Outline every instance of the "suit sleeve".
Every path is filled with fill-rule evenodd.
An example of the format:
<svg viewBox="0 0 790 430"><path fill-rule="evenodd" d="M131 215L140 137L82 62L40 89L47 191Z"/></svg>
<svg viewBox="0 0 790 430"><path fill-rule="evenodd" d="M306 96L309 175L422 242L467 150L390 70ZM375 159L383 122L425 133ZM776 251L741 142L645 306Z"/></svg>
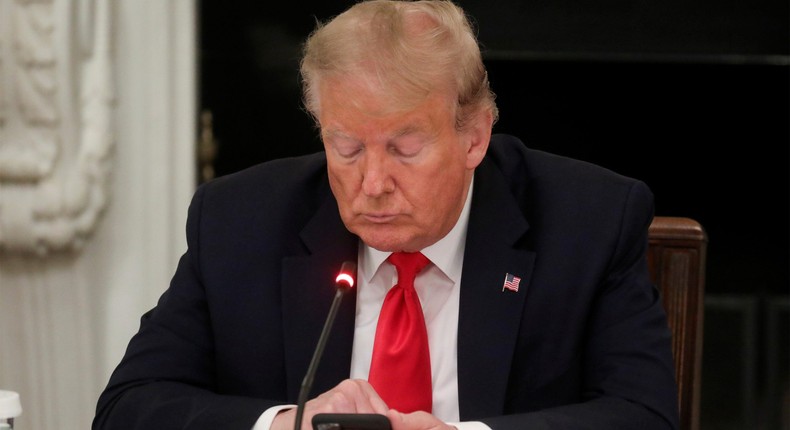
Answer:
<svg viewBox="0 0 790 430"><path fill-rule="evenodd" d="M504 415L481 420L494 429L603 429L628 428L651 429L678 429L677 398L669 329L658 291L649 279L646 257L647 247L647 230L653 215L652 195L646 185L635 181L621 210L620 231L604 275L591 303L582 355L581 402L528 413Z"/></svg>
<svg viewBox="0 0 790 430"><path fill-rule="evenodd" d="M245 397L218 394L213 337L205 292L201 283L197 251L200 245L199 231L202 196L205 188L200 188L190 206L187 227L188 250L181 259L169 288L162 296L154 309L143 315L138 333L131 339L125 355L99 399L92 429L251 429L262 412L278 402Z"/></svg>

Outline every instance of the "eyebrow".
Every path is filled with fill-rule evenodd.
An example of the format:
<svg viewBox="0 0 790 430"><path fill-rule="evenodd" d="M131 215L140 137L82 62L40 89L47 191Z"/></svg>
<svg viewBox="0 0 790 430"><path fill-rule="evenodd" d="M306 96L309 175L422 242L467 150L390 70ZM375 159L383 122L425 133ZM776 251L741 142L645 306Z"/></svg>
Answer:
<svg viewBox="0 0 790 430"><path fill-rule="evenodd" d="M338 129L323 129L321 135L325 138L342 138L352 140L360 140L353 136ZM386 140L390 141L409 134L421 132L420 126L412 125L408 125L397 131L389 138Z"/></svg>
<svg viewBox="0 0 790 430"><path fill-rule="evenodd" d="M352 138L349 135L339 130L335 129L322 129L321 135L323 136L330 137L335 137Z"/></svg>
<svg viewBox="0 0 790 430"><path fill-rule="evenodd" d="M392 137L392 139L394 139L410 134L418 132L420 132L420 130L417 126L413 125L408 125L402 129L398 130Z"/></svg>

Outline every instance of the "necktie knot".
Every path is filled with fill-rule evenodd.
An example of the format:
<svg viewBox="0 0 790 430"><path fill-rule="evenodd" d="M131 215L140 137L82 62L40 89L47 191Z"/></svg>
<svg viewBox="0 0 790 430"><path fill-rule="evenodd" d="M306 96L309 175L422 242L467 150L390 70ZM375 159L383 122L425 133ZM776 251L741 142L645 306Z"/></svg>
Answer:
<svg viewBox="0 0 790 430"><path fill-rule="evenodd" d="M388 257L388 261L395 266L398 276L398 285L402 288L413 288L416 275L427 266L430 261L420 252L409 253L407 252L395 252Z"/></svg>

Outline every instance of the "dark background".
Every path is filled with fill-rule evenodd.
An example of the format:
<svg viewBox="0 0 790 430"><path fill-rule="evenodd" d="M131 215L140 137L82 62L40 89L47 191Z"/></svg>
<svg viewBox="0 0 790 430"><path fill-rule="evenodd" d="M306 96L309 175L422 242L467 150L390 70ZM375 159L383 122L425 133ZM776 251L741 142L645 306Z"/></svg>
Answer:
<svg viewBox="0 0 790 430"><path fill-rule="evenodd" d="M789 275L790 127L790 9L787 0L731 0L475 1L458 1L475 20L501 116L494 130L519 136L528 146L590 161L645 181L656 195L656 214L694 217L709 234L702 400L702 429L790 429L788 302ZM318 20L328 19L355 2L334 0L294 2L276 13L268 1L223 2L204 0L200 4L200 107L213 113L213 132L219 149L212 163L217 177L266 160L322 150L313 122L301 108L298 66L301 44Z"/></svg>

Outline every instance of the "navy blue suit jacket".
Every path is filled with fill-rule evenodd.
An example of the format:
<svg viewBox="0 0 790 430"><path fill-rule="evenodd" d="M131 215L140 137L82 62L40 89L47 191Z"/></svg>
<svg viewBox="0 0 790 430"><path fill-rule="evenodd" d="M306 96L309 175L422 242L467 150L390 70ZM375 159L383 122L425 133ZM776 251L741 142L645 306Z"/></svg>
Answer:
<svg viewBox="0 0 790 430"><path fill-rule="evenodd" d="M677 428L677 403L668 326L656 289L649 282L646 263L647 229L653 214L652 195L646 185L590 164L532 150L511 136L494 135L485 161L476 169L461 286L458 346L458 377L461 420L482 420L494 429L552 429ZM328 185L325 156L321 154L273 161L213 181L198 188L190 207L187 228L188 250L181 260L171 284L155 308L143 316L140 328L98 402L94 429L249 429L266 407L294 402L334 294L333 277L343 261L356 258L359 239L345 229ZM312 396L327 390L349 376L354 324L355 296L353 292L345 297L316 377ZM501 289L507 272L523 279L517 292Z"/></svg>

